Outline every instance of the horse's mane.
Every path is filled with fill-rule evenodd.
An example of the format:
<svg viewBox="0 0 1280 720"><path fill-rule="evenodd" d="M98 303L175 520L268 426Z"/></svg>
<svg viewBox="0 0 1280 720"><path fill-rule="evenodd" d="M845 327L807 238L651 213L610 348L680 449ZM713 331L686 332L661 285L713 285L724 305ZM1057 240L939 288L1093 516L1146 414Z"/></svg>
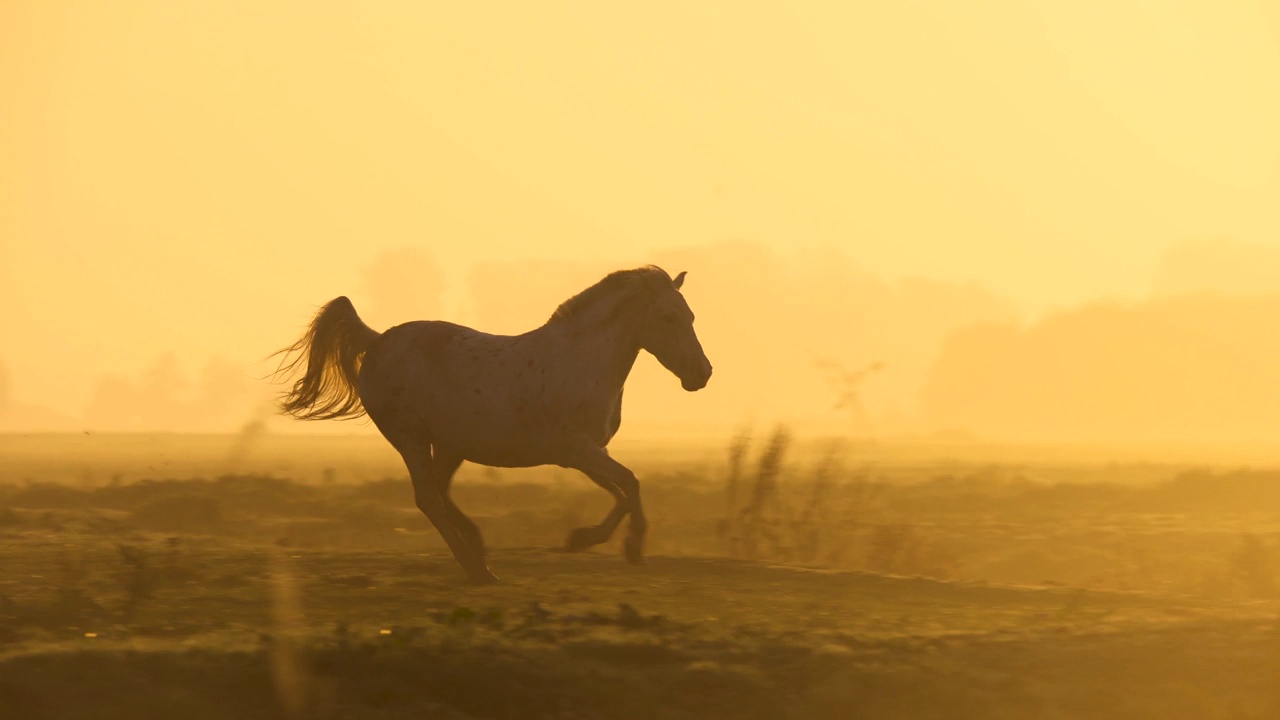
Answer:
<svg viewBox="0 0 1280 720"><path fill-rule="evenodd" d="M630 297L638 288L651 283L659 277L671 283L671 277L658 266L648 265L639 268L615 271L609 274L603 279L560 304L552 315L549 321L568 320L577 317L587 310L609 299L614 299L615 303L608 314L612 314L620 305L622 299Z"/></svg>

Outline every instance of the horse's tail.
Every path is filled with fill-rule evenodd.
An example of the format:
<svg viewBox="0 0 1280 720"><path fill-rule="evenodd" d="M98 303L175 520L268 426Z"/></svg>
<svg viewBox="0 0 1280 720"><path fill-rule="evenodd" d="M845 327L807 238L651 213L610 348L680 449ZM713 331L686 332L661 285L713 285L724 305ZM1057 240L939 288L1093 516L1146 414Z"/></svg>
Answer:
<svg viewBox="0 0 1280 720"><path fill-rule="evenodd" d="M283 413L304 420L340 418L357 418L366 414L358 393L357 383L363 355L380 334L362 322L348 297L342 296L327 303L316 315L305 334L294 344L278 352L286 356L277 371L277 375L292 376L305 367L303 374L281 398L280 408Z"/></svg>

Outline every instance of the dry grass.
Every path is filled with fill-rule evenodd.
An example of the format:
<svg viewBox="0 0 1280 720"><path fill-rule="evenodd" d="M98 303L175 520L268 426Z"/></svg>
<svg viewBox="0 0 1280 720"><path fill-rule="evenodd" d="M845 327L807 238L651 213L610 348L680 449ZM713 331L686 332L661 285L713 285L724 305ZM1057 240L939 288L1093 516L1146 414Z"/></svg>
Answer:
<svg viewBox="0 0 1280 720"><path fill-rule="evenodd" d="M794 437L781 427L757 443L743 432L720 462L639 466L652 525L650 562L639 569L623 563L615 544L579 556L554 552L570 527L603 517L611 500L588 482L568 475L472 471L457 483L456 495L494 547L493 567L505 581L492 589L468 587L436 534L414 507L407 479L300 482L268 473L98 484L22 482L0 486L0 715L7 717L551 717L846 717L851 706L872 717L1274 717L1279 684L1280 475L1261 470L1178 473L1154 484L1113 481L1036 482L1036 467L967 466L947 470L868 464L847 448L799 453Z"/></svg>

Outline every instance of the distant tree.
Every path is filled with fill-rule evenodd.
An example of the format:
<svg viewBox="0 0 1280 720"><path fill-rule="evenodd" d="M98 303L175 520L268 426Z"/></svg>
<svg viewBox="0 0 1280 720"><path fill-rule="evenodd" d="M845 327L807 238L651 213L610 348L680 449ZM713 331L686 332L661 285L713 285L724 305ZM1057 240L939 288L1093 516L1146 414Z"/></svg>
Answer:
<svg viewBox="0 0 1280 720"><path fill-rule="evenodd" d="M851 370L836 361L823 359L816 362L817 366L824 372L835 396L834 408L849 412L855 425L869 436L874 437L875 433L873 424L862 398L862 387L870 376L884 369L885 363L877 361Z"/></svg>
<svg viewBox="0 0 1280 720"><path fill-rule="evenodd" d="M1031 325L978 325L953 334L939 353L921 400L926 421L936 430L958 430L1001 441L1116 443L1275 443L1280 437L1280 337L1274 330L1280 311L1280 295L1236 295L1208 293L1171 296L1132 303L1098 302L1048 315Z"/></svg>
<svg viewBox="0 0 1280 720"><path fill-rule="evenodd" d="M113 375L102 378L97 384L86 411L86 418L92 427L102 430L121 430L134 429L138 419L136 399L137 395L132 383L126 378L120 376Z"/></svg>
<svg viewBox="0 0 1280 720"><path fill-rule="evenodd" d="M95 389L86 413L89 422L99 428L117 430L170 430L181 426L187 418L183 401L189 387L173 354L164 354L144 370L136 380L118 375L110 375L102 378Z"/></svg>
<svg viewBox="0 0 1280 720"><path fill-rule="evenodd" d="M198 383L198 391L195 398L195 411L203 415L209 420L216 423L226 422L228 413L242 410L253 392L253 387L243 368L223 358L214 358L205 366Z"/></svg>
<svg viewBox="0 0 1280 720"><path fill-rule="evenodd" d="M1160 257L1153 279L1153 287L1158 295L1168 296L1211 292L1229 295L1253 295L1280 294L1280 248L1267 245L1243 243L1226 240L1200 240L1180 243L1168 248Z"/></svg>
<svg viewBox="0 0 1280 720"><path fill-rule="evenodd" d="M105 376L98 382L85 414L91 425L99 429L196 431L228 430L237 426L260 398L255 393L255 385L241 366L222 358L213 358L194 381L189 378L172 354L164 354L134 378L117 375Z"/></svg>
<svg viewBox="0 0 1280 720"><path fill-rule="evenodd" d="M0 415L4 415L7 411L12 401L10 381L8 373L3 363L0 363Z"/></svg>
<svg viewBox="0 0 1280 720"><path fill-rule="evenodd" d="M180 368L176 357L171 353L164 354L149 368L142 375L136 399L139 412L146 427L169 428L182 423L186 416L186 406L184 400L188 392L189 385Z"/></svg>

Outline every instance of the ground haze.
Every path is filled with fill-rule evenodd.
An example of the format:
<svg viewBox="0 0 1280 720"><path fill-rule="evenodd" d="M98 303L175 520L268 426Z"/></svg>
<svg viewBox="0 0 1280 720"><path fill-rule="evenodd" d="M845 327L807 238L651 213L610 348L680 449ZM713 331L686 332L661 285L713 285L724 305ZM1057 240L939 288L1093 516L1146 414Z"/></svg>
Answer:
<svg viewBox="0 0 1280 720"><path fill-rule="evenodd" d="M670 452L634 449L652 523L647 564L625 564L616 541L583 555L558 552L567 532L605 512L611 500L584 478L553 468L509 472L464 466L454 495L485 531L499 585L472 588L413 502L409 480L383 449L360 438L264 437L250 453L238 437L36 437L0 482L0 712L13 717L532 717L1075 717L1266 718L1280 709L1280 471L1119 463L981 462L800 441L783 430Z"/></svg>

